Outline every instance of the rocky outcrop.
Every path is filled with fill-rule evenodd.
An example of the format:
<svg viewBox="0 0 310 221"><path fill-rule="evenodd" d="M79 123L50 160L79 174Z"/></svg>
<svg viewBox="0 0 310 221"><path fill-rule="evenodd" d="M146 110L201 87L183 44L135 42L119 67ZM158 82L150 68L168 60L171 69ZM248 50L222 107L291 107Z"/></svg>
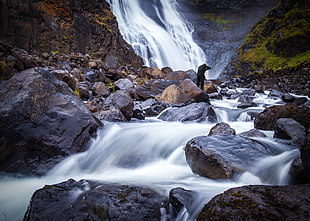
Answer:
<svg viewBox="0 0 310 221"><path fill-rule="evenodd" d="M29 206L24 218L25 221L38 220L38 221L49 220L103 220L161 220L162 211L168 211L169 202L167 198L148 188L134 186L110 184L106 184L92 181L84 180L76 181L71 179L65 182L53 185L48 185L36 191L33 195Z"/></svg>
<svg viewBox="0 0 310 221"><path fill-rule="evenodd" d="M100 124L95 119L83 103L69 87L67 84L56 79L47 69L38 68L36 69L30 69L16 74L8 80L1 82L0 93L0 135L0 148L1 152L0 163L0 171L15 172L29 174L43 174L65 156L85 150L89 140Z"/></svg>
<svg viewBox="0 0 310 221"><path fill-rule="evenodd" d="M219 122L221 123L218 123L210 129L210 131L208 135L208 136L217 135L236 135L236 131L232 128L231 128L229 124L223 122Z"/></svg>
<svg viewBox="0 0 310 221"><path fill-rule="evenodd" d="M215 122L217 121L216 115L213 109L210 105L200 102L202 103L194 103L181 107L173 107L163 111L158 118L164 121L172 121L191 122L200 122L204 121Z"/></svg>
<svg viewBox="0 0 310 221"><path fill-rule="evenodd" d="M197 218L197 221L218 220L229 220L233 221L246 220L308 220L310 215L310 206L309 202L310 192L310 184L305 185L285 186L247 186L229 189L223 193L216 196L208 203L204 207Z"/></svg>
<svg viewBox="0 0 310 221"><path fill-rule="evenodd" d="M227 135L215 135L213 136L204 136L196 137L187 142L185 149L186 160L193 172L201 176L213 179L232 179L234 175L248 170L258 158L261 158L272 154L271 150L266 149L266 147L253 140L241 136Z"/></svg>
<svg viewBox="0 0 310 221"><path fill-rule="evenodd" d="M6 40L16 47L24 49L29 52L50 53L75 53L90 54L110 64L114 61L114 65L131 65L137 67L141 66L143 62L141 58L137 56L131 46L124 40L119 31L117 22L115 17L112 13L108 4L104 1L75 1L71 0L55 1L42 0L38 1L30 0L25 5L23 1L18 0L13 2L1 1L1 21L3 25L0 26L0 38Z"/></svg>
<svg viewBox="0 0 310 221"><path fill-rule="evenodd" d="M310 27L308 19L308 9L310 5L309 1L299 0L281 0L278 5L271 10L262 20L258 22L252 27L243 44L239 49L237 59L231 63L235 68L231 71L231 75L238 75L241 79L242 84L252 88L256 85L264 85L267 89L272 88L277 88L287 92L308 95L310 94L309 87L310 82L309 71L310 41L308 37L310 33Z"/></svg>
<svg viewBox="0 0 310 221"><path fill-rule="evenodd" d="M305 139L306 135L306 131L305 127L301 125L301 124L294 120L289 118L281 118L276 121L274 133L274 137L277 138L293 140L294 143L299 144Z"/></svg>
<svg viewBox="0 0 310 221"><path fill-rule="evenodd" d="M288 104L284 105L277 105L269 107L268 107L262 112L255 117L254 123L254 127L258 129L267 130L272 130L275 128L276 122L278 119L283 118L289 118L293 119L298 122L302 125L307 129L310 127L310 118L308 117L310 113L310 109L306 107L300 107L294 104Z"/></svg>

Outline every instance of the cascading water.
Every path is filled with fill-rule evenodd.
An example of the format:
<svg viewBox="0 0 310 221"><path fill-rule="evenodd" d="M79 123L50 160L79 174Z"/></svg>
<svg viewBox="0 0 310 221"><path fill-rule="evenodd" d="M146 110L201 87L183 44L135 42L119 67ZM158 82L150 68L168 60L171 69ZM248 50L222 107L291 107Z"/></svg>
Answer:
<svg viewBox="0 0 310 221"><path fill-rule="evenodd" d="M178 187L198 191L197 197L193 203L191 211L183 210L175 220L194 220L200 210L213 196L230 188L247 184L288 184L288 170L292 161L299 155L299 151L289 146L275 142L270 138L259 138L258 141L273 150L277 154L255 161L249 169L234 180L212 180L193 174L186 162L184 151L185 144L193 137L207 135L214 124L207 122L197 123L163 122L154 117L143 121L134 121L127 123L111 123L105 122L104 128L98 132L97 138L93 140L90 148L85 152L73 155L57 165L45 176L40 178L14 177L2 174L0 185L0 220L21 220L26 209L33 192L47 184L59 183L72 178L76 180L85 179L100 181L107 183L131 184L148 186L168 196L168 192L173 188ZM253 121L246 121L242 122L237 120L247 110L252 108L240 110L236 108L238 100L211 100L211 102L220 120L228 123L239 133L253 129ZM266 95L256 95L256 100L275 105L279 100L268 99ZM263 110L265 104L261 103L255 110L259 111Z"/></svg>
<svg viewBox="0 0 310 221"><path fill-rule="evenodd" d="M174 70L184 70L195 69L201 64L206 62L206 58L203 51L194 41L192 37L193 28L190 23L185 20L178 12L176 0L106 0L111 5L111 9L117 18L120 30L125 40L132 45L137 54L143 58L146 66L161 67L169 66Z"/></svg>

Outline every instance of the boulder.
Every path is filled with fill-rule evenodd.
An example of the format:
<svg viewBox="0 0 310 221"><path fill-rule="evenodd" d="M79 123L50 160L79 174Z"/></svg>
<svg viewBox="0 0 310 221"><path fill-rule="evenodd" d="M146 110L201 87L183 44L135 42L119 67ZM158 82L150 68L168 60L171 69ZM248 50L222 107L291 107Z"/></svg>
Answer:
<svg viewBox="0 0 310 221"><path fill-rule="evenodd" d="M53 185L47 185L33 193L29 207L24 217L25 221L35 220L39 221L48 220L93 220L97 221L102 220L130 220L134 221L139 220L161 220L161 214L162 210L168 210L170 200L149 188L129 185L106 184L98 182L85 180L76 181L71 179L65 182Z"/></svg>
<svg viewBox="0 0 310 221"><path fill-rule="evenodd" d="M133 88L134 86L132 82L127 78L122 78L124 79L120 79L115 82L114 81L114 85L119 89L122 90L128 90Z"/></svg>
<svg viewBox="0 0 310 221"><path fill-rule="evenodd" d="M56 79L47 69L38 68L36 69L31 69L18 73L8 80L1 83L0 92L0 149L1 153L0 162L0 171L17 172L27 174L43 174L47 171L62 158L71 154L86 150L88 141L95 132L99 124L92 115L84 104L68 86L67 84Z"/></svg>
<svg viewBox="0 0 310 221"><path fill-rule="evenodd" d="M216 87L213 83L212 81L209 81L205 83L204 86L203 91L207 93L208 94L213 93L217 93L218 91Z"/></svg>
<svg viewBox="0 0 310 221"><path fill-rule="evenodd" d="M130 120L133 115L133 111L134 103L130 95L128 94L124 91L116 91L116 92L111 94L104 102L105 108L107 110L119 109L127 119L128 120Z"/></svg>
<svg viewBox="0 0 310 221"><path fill-rule="evenodd" d="M185 71L173 71L175 72L170 72L164 75L164 78L165 80L180 81L184 80L190 77L189 76Z"/></svg>
<svg viewBox="0 0 310 221"><path fill-rule="evenodd" d="M141 103L142 108L147 118L148 117L156 116L158 115L169 106L165 103L160 101L156 101L155 99L149 99Z"/></svg>
<svg viewBox="0 0 310 221"><path fill-rule="evenodd" d="M260 158L262 158L272 154L272 152L256 141L241 136L229 135L216 135L212 136L204 136L196 137L187 142L185 149L186 160L193 172L201 176L213 179L232 179L235 174L241 173L247 170Z"/></svg>
<svg viewBox="0 0 310 221"><path fill-rule="evenodd" d="M210 104L210 100L208 95L197 86L193 81L189 79L184 79L179 85L179 86L188 96L188 97L196 102L205 102L209 104Z"/></svg>
<svg viewBox="0 0 310 221"><path fill-rule="evenodd" d="M142 78L153 79L158 79L163 78L163 73L159 68L155 67L146 67L148 68L143 68L140 73Z"/></svg>
<svg viewBox="0 0 310 221"><path fill-rule="evenodd" d="M197 122L207 121L212 122L216 122L217 120L216 115L212 107L209 105L205 103L194 103L181 107L174 107L167 109L162 112L158 118L164 121L175 121L188 122L192 121Z"/></svg>
<svg viewBox="0 0 310 221"><path fill-rule="evenodd" d="M95 96L98 96L107 97L111 94L109 89L107 88L103 82L97 82L93 85L92 90Z"/></svg>
<svg viewBox="0 0 310 221"><path fill-rule="evenodd" d="M180 187L178 187L169 191L169 200L175 214L172 214L175 216L181 213L183 209L186 209L186 211L190 216L191 217L195 217L198 215L199 209L197 212L197 203L199 196L199 192L194 191L185 189Z"/></svg>
<svg viewBox="0 0 310 221"><path fill-rule="evenodd" d="M236 131L232 128L231 128L229 124L223 122L219 122L221 123L217 123L214 127L211 128L209 133L208 136L217 135L236 135Z"/></svg>
<svg viewBox="0 0 310 221"><path fill-rule="evenodd" d="M163 91L162 95L155 98L159 101L161 101L166 103L170 103L179 104L188 102L190 100L188 96L186 95L182 89L178 87L174 84L169 86Z"/></svg>
<svg viewBox="0 0 310 221"><path fill-rule="evenodd" d="M293 119L287 118L281 118L277 120L276 123L274 131L274 138L288 139L294 141L294 143L299 144L305 139L306 135L306 131L303 125L302 125Z"/></svg>
<svg viewBox="0 0 310 221"><path fill-rule="evenodd" d="M265 134L262 132L256 129L251 129L251 130L243 132L239 134L240 136L249 137L267 137L266 134Z"/></svg>
<svg viewBox="0 0 310 221"><path fill-rule="evenodd" d="M146 100L150 98L154 98L158 95L162 93L167 87L175 83L172 81L160 79L156 79L154 80L150 80L141 86L136 88L135 92L135 96L137 99L138 100Z"/></svg>
<svg viewBox="0 0 310 221"><path fill-rule="evenodd" d="M277 119L284 118L291 118L303 125L307 130L310 126L310 119L309 117L310 113L310 109L306 107L300 107L294 104L288 103L289 104L281 105L277 105L269 107L267 107L264 111L257 115L254 121L254 126L256 129L269 130L273 130L275 127Z"/></svg>
<svg viewBox="0 0 310 221"><path fill-rule="evenodd" d="M309 220L310 214L310 206L309 202L310 192L310 184L305 185L283 186L255 186L257 185L239 187L230 189L221 194L220 194L215 197L208 203L204 207L197 218L197 221L218 220L229 220L233 221L246 220Z"/></svg>
<svg viewBox="0 0 310 221"><path fill-rule="evenodd" d="M127 122L128 120L124 115L119 109L113 109L109 110L102 110L95 113L93 114L101 121L120 122Z"/></svg>
<svg viewBox="0 0 310 221"><path fill-rule="evenodd" d="M310 179L310 134L309 132L307 136L304 140L300 146L301 158L303 165L306 177L309 179Z"/></svg>

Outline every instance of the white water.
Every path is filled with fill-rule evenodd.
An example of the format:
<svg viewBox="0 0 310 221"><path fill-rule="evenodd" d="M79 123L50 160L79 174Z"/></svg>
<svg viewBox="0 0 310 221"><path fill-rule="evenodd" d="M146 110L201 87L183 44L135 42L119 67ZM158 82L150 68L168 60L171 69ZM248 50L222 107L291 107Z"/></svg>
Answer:
<svg viewBox="0 0 310 221"><path fill-rule="evenodd" d="M279 154L258 160L245 172L234 180L213 180L201 177L192 173L185 160L184 147L187 141L194 137L208 134L210 129L215 125L207 122L197 123L163 122L153 117L146 121L135 121L127 123L106 123L103 129L98 132L97 138L93 140L92 144L88 151L78 154L69 157L59 164L44 177L38 178L27 178L9 177L5 175L0 176L0 220L21 220L25 212L31 196L35 190L40 188L47 184L58 183L72 178L77 180L86 179L101 181L107 183L146 185L168 196L168 191L175 187L181 187L200 192L194 206L195 210L191 216L184 210L176 220L194 220L201 207L215 195L230 188L247 184L288 184L288 170L292 161L299 155L299 151L288 146L277 143L269 138L258 138L260 142L264 143ZM253 129L253 121L247 121L241 122L236 120L247 110L236 109L238 102L234 100L225 100L221 101L211 101L220 120L228 123L239 133ZM271 104L276 104L278 100L268 99L266 95L257 95L255 99L264 101ZM263 104L255 109L259 111L264 109ZM221 103L227 101L224 109Z"/></svg>
<svg viewBox="0 0 310 221"><path fill-rule="evenodd" d="M110 5L112 11L117 18L120 31L127 42L132 45L137 54L143 58L146 66L158 67L161 68L167 66L171 67L174 70L185 70L194 69L196 70L199 65L206 62L206 57L203 51L194 41L192 37L193 28L187 20L179 14L176 0L106 0Z"/></svg>

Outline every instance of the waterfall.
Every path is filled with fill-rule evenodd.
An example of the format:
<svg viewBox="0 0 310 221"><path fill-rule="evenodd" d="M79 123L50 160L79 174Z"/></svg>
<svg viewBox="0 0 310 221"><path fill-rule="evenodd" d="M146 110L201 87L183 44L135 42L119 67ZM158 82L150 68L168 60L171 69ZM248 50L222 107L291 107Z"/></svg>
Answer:
<svg viewBox="0 0 310 221"><path fill-rule="evenodd" d="M127 42L132 45L137 54L142 57L146 66L157 67L161 68L168 66L175 70L185 70L194 69L196 70L199 65L206 62L206 57L203 51L194 41L192 36L193 28L191 24L183 17L178 12L178 6L176 0L106 0L110 5L112 11L117 18L120 31Z"/></svg>

